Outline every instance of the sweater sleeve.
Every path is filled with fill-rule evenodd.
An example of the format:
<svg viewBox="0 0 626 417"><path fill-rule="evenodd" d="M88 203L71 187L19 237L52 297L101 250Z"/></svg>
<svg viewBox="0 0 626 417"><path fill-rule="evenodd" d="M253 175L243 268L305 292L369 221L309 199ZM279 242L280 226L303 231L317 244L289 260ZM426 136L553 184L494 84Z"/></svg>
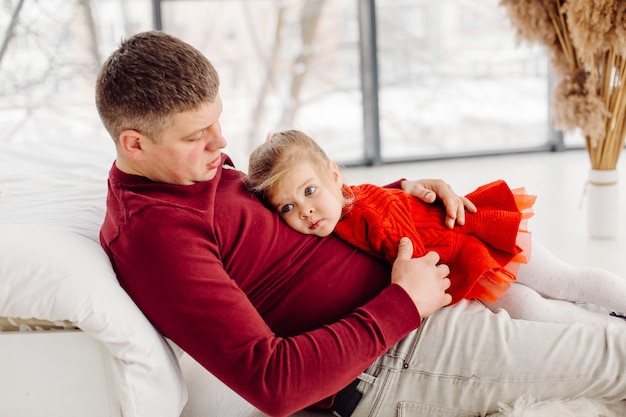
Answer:
<svg viewBox="0 0 626 417"><path fill-rule="evenodd" d="M391 264L396 260L399 241L403 237L408 237L413 243L413 257L421 257L427 252L414 223L404 198L395 192L372 185L353 187L356 200L351 208L345 214L341 222L337 225L335 232L338 236L369 254L383 258ZM413 197L401 195L407 198Z"/></svg>
<svg viewBox="0 0 626 417"><path fill-rule="evenodd" d="M405 178L401 178L389 184L385 185L384 184L384 188L389 188L402 189L401 184L402 182L406 180Z"/></svg>
<svg viewBox="0 0 626 417"><path fill-rule="evenodd" d="M175 215L162 208L148 208L140 214L142 221L135 221L110 245L116 245L114 263L120 276L133 276L133 280L126 280L123 285L152 323L209 371L261 411L274 416L285 416L318 402L346 386L391 346L420 324L420 317L408 294L398 285L390 285L373 299L343 319L292 337L278 337L270 329L246 295L227 274L222 264L218 244L207 238L209 232L191 212L188 216ZM133 236L132 243L124 239Z"/></svg>

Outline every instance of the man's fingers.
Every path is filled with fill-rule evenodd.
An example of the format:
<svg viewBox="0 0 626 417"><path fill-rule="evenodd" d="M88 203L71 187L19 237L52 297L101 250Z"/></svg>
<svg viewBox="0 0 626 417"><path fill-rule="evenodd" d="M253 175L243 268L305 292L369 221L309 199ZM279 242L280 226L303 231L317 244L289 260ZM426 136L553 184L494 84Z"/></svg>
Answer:
<svg viewBox="0 0 626 417"><path fill-rule="evenodd" d="M409 260L413 257L413 245L411 240L407 237L403 237L399 242L397 255L396 259L400 259ZM437 264L440 259L439 253L431 251L424 255L424 258L428 258L433 264ZM446 268L449 268L443 265L439 265ZM444 275L446 275L450 272L448 272Z"/></svg>
<svg viewBox="0 0 626 417"><path fill-rule="evenodd" d="M418 194L419 198L426 203L431 203L435 201L437 196L436 197L436 193L432 191L422 187Z"/></svg>
<svg viewBox="0 0 626 417"><path fill-rule="evenodd" d="M458 197L457 201L450 200L448 204L446 204L446 225L450 228L454 228L455 224L457 224L461 226L465 224L465 217L466 211L472 213L477 213L477 208L471 201L465 197Z"/></svg>
<svg viewBox="0 0 626 417"><path fill-rule="evenodd" d="M413 246L412 242L409 238L405 237L403 237L400 241L398 246L398 250L397 259L411 259L413 254Z"/></svg>
<svg viewBox="0 0 626 417"><path fill-rule="evenodd" d="M433 251L428 251L424 256L424 258L428 258L434 265L438 264L440 260L440 256L437 252ZM447 265L442 264L437 266L440 268L444 268L446 271L444 275L448 276L449 272L449 269Z"/></svg>
<svg viewBox="0 0 626 417"><path fill-rule="evenodd" d="M477 212L477 208L476 207L469 199L465 197L461 197L465 208L468 211L472 213L476 213Z"/></svg>
<svg viewBox="0 0 626 417"><path fill-rule="evenodd" d="M444 283L444 289L446 289L446 290L450 288L451 284L451 282L449 278L446 277L443 279Z"/></svg>

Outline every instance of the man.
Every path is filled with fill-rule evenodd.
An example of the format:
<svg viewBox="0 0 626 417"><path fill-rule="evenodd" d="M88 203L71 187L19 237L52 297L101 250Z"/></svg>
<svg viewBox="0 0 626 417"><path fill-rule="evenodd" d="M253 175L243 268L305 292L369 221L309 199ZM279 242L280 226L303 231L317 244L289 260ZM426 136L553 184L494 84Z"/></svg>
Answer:
<svg viewBox="0 0 626 417"><path fill-rule="evenodd" d="M419 415L432 415L432 410L458 409L482 415L496 410L498 401L511 402L523 394L544 398L584 396L617 400L626 398L626 336L611 328L574 327L513 321L504 314L492 314L478 303L466 302L441 310L449 302L447 268L435 253L410 260L411 244L407 239L400 242L398 258L390 271L388 267L332 237L321 239L293 232L246 190L242 175L221 152L225 145L219 121L222 108L217 73L206 58L192 46L161 32L139 33L123 43L104 64L97 82L96 100L101 119L114 140L118 156L110 172L106 216L101 232L101 243L111 259L121 284L155 326L217 377L263 412L280 417L309 406L328 409L343 417L369 415L374 409L382 415L395 415L397 407L408 407ZM457 196L443 181L427 181L393 183L430 202L438 195L447 207L449 227L464 221L464 208L475 210L469 201Z"/></svg>

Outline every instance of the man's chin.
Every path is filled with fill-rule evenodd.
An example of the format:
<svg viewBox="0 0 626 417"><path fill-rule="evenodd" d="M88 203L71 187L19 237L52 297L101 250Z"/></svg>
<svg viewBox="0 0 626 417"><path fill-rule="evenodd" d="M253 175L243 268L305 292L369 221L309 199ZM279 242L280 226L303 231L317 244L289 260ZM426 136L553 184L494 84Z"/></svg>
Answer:
<svg viewBox="0 0 626 417"><path fill-rule="evenodd" d="M208 171L202 175L198 177L199 178L195 181L196 183L209 181L214 179L216 175L217 171L217 169L213 169L213 170Z"/></svg>

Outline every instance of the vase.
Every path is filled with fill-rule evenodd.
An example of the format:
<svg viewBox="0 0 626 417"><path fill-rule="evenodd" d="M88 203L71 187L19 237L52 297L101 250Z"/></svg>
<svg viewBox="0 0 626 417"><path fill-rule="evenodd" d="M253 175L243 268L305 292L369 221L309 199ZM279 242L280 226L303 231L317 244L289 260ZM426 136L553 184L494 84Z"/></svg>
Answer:
<svg viewBox="0 0 626 417"><path fill-rule="evenodd" d="M600 170L590 169L586 188L587 204L587 224L588 234L591 238L598 239L612 239L616 237L619 229L619 203L618 170Z"/></svg>

